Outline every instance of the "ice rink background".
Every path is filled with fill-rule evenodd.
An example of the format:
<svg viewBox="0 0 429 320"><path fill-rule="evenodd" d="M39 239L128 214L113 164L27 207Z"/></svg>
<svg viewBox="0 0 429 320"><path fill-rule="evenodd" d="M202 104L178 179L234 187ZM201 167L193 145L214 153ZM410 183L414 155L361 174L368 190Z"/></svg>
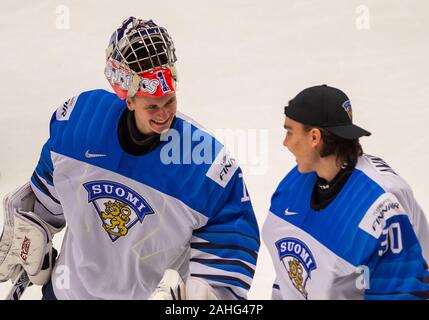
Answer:
<svg viewBox="0 0 429 320"><path fill-rule="evenodd" d="M428 41L429 19L429 3L425 0L373 0L361 1L326 0L322 1L308 0L257 1L252 0L182 1L58 1L2 0L0 4L0 197L30 178L38 159L40 150L48 135L48 125L51 113L67 99L82 91L98 88L109 88L104 76L104 51L112 31L128 16L151 18L167 28L175 41L179 75L178 108L210 129L240 129L247 133L252 128L267 133L267 151L255 158L245 154L239 160L245 172L246 182L261 227L265 218L271 195L279 181L295 164L294 158L283 146L283 106L303 88L324 83L343 89L351 98L356 123L372 132L372 136L361 140L365 151L383 158L408 181L425 212L429 214L429 199L427 195L427 166L429 162L429 139L427 123L429 118L429 45ZM266 249L262 245L255 277L249 299L269 299L274 272ZM23 299L41 299L40 287L32 287L24 294ZM9 285L2 283L0 287L0 298L6 295ZM61 29L67 21L60 18L69 12L69 28ZM265 149L256 140L259 150ZM60 242L58 237L55 242L59 248Z"/></svg>

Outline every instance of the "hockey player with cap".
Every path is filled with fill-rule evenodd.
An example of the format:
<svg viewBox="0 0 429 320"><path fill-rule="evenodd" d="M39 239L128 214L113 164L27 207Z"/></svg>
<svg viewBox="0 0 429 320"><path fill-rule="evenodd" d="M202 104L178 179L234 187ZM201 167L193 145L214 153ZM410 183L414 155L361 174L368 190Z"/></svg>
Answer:
<svg viewBox="0 0 429 320"><path fill-rule="evenodd" d="M424 213L417 203L408 184L380 158L363 153L359 138L371 134L352 123L352 107L349 99L341 90L325 85L305 89L294 98L285 109L284 127L287 132L283 143L296 158L297 165L280 183L271 200L271 206L262 231L264 241L270 253L276 273L272 299L429 299L429 229Z"/></svg>
<svg viewBox="0 0 429 320"><path fill-rule="evenodd" d="M50 136L42 150L39 162L29 182L4 198L5 222L0 244L0 282L14 277L20 268L24 268L33 283L42 285L45 299L245 299L252 281L259 247L259 230L240 167L217 140L201 126L177 111L176 87L177 77L175 66L176 58L174 44L166 29L153 22L129 17L113 34L108 45L105 74L115 93L99 90L84 92L66 102L53 114L50 124ZM52 236L66 226L64 239L56 264L52 262ZM206 155L203 161L193 159L194 153ZM186 142L187 137L200 137Z"/></svg>

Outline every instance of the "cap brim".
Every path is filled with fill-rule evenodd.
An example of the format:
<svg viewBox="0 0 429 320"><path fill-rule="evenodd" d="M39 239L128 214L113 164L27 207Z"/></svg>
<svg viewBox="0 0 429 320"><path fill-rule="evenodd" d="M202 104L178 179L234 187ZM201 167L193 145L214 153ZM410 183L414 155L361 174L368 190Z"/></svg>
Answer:
<svg viewBox="0 0 429 320"><path fill-rule="evenodd" d="M336 126L330 127L324 127L324 130L325 129L333 134L342 138L351 140L356 139L363 136L369 136L372 134L371 133L353 124L349 124L351 125Z"/></svg>

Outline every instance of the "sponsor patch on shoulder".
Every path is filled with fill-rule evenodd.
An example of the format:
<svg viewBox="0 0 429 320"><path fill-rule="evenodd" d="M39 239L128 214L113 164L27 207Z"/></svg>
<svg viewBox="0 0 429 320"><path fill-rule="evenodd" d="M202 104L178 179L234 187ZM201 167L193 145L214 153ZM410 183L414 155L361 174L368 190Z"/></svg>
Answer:
<svg viewBox="0 0 429 320"><path fill-rule="evenodd" d="M380 237L388 219L394 216L406 214L396 197L392 194L388 193L384 193L373 203L359 224L359 228L371 235L377 239Z"/></svg>
<svg viewBox="0 0 429 320"><path fill-rule="evenodd" d="M68 100L62 105L57 109L56 114L56 119L59 121L64 121L69 120L71 114L78 98L80 96L75 96Z"/></svg>
<svg viewBox="0 0 429 320"><path fill-rule="evenodd" d="M231 157L228 151L224 147L218 154L215 160L208 171L206 175L208 177L218 184L222 187L225 188L228 183L238 168L238 164L235 158Z"/></svg>

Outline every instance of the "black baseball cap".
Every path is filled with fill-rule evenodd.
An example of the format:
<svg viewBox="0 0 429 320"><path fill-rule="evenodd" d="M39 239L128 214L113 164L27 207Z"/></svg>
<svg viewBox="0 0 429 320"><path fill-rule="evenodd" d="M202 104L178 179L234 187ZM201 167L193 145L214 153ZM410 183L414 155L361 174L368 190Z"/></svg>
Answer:
<svg viewBox="0 0 429 320"><path fill-rule="evenodd" d="M345 139L356 139L362 136L369 136L371 133L357 126L352 123L352 109L350 101L346 94L337 88L331 87L325 84L304 89L296 97L289 101L289 105L285 107L285 115L289 118L303 124L322 128L330 132L335 135Z"/></svg>

